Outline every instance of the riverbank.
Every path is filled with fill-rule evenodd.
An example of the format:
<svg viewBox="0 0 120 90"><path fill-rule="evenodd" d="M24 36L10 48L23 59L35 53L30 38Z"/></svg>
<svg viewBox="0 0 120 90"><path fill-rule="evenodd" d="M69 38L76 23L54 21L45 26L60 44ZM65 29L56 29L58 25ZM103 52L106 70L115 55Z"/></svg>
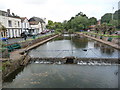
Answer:
<svg viewBox="0 0 120 90"><path fill-rule="evenodd" d="M57 34L51 34L53 35L49 35L45 37L36 39L31 41L32 42L25 42L26 45L21 49L16 50L12 52L10 52L10 57L8 58L2 58L0 59L2 62L2 80L4 80L4 78L8 76L17 69L22 66L23 66L27 65L30 59L31 59L29 55L28 56L28 51L32 49L37 47L38 46L54 38L60 36Z"/></svg>
<svg viewBox="0 0 120 90"><path fill-rule="evenodd" d="M75 33L78 34L80 36L81 35L86 36L84 37L90 38L99 42L103 43L112 47L116 49L120 50L119 42L119 38L118 40L111 41L113 40L109 41L108 42L109 37L105 37L97 36L89 34L81 33Z"/></svg>

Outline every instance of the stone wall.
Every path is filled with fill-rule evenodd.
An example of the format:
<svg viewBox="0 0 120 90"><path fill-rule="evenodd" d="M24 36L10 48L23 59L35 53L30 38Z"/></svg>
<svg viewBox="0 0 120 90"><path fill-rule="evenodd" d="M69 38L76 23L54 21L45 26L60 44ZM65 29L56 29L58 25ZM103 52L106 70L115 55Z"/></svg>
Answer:
<svg viewBox="0 0 120 90"><path fill-rule="evenodd" d="M111 42L116 44L120 44L120 42L119 38L112 38ZM88 35L86 32L86 35L97 38L98 39L100 39L101 36L97 35L93 35L89 33ZM109 37L102 36L102 39L100 40L108 41L108 39Z"/></svg>
<svg viewBox="0 0 120 90"><path fill-rule="evenodd" d="M2 77L4 81L5 76L6 77L17 69L24 65L24 66L27 65L28 61L29 63L30 57L30 55L29 57L26 53L25 55L23 55L17 60L11 60L3 61L2 64L2 70L3 68L2 73Z"/></svg>
<svg viewBox="0 0 120 90"><path fill-rule="evenodd" d="M52 34L54 35L47 36L43 38L40 38L28 41L20 43L19 43L21 46L23 48L31 46L37 43L47 39L51 37L56 35L57 34Z"/></svg>

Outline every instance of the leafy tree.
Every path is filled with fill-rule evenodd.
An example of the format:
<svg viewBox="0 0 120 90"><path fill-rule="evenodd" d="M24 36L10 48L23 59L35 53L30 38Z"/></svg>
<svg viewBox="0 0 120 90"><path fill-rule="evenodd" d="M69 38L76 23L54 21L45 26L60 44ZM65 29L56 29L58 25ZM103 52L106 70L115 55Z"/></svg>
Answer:
<svg viewBox="0 0 120 90"><path fill-rule="evenodd" d="M0 22L0 31L6 31L7 30L6 27L4 27Z"/></svg>
<svg viewBox="0 0 120 90"><path fill-rule="evenodd" d="M71 34L75 32L74 31L73 29L69 29L68 32L69 33Z"/></svg>
<svg viewBox="0 0 120 90"><path fill-rule="evenodd" d="M88 19L86 17L80 16L78 16L74 18L71 22L71 29L76 30L74 31L79 31L81 29L85 29L88 25Z"/></svg>
<svg viewBox="0 0 120 90"><path fill-rule="evenodd" d="M48 21L48 25L45 27L51 30L54 29L54 25L53 21L49 20Z"/></svg>
<svg viewBox="0 0 120 90"><path fill-rule="evenodd" d="M112 24L114 26L118 26L118 20L110 20L110 24Z"/></svg>
<svg viewBox="0 0 120 90"><path fill-rule="evenodd" d="M112 18L112 13L107 13L101 17L101 23L109 23Z"/></svg>
<svg viewBox="0 0 120 90"><path fill-rule="evenodd" d="M96 25L97 23L97 19L95 17L91 17L90 19L89 17L89 25Z"/></svg>

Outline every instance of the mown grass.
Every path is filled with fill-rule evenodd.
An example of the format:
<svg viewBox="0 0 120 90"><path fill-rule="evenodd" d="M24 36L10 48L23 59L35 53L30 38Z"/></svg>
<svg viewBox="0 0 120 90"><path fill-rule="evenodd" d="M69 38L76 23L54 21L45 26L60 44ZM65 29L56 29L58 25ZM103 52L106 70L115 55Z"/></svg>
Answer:
<svg viewBox="0 0 120 90"><path fill-rule="evenodd" d="M120 38L120 35L111 35L98 33L91 32L81 32L86 34L87 33L87 34L96 35L108 37L116 38Z"/></svg>
<svg viewBox="0 0 120 90"><path fill-rule="evenodd" d="M45 35L43 36L37 37L34 39L27 39L26 41L24 40L25 41L20 41L20 43L28 41L37 40L35 39L40 39L50 36L55 34L47 34L49 35Z"/></svg>

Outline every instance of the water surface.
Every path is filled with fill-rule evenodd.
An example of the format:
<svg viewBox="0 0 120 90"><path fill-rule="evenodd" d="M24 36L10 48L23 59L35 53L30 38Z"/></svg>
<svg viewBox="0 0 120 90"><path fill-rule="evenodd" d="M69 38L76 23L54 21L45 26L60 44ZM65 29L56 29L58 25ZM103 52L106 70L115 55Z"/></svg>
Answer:
<svg viewBox="0 0 120 90"><path fill-rule="evenodd" d="M82 66L75 64L64 64L60 65L52 64L39 64L33 63L24 68L22 72L20 72L16 77L15 75L14 79L9 79L12 77L8 77L4 83L3 84L4 87L9 88L117 88L118 86L118 75L115 73L118 71L118 67L116 66Z"/></svg>
<svg viewBox="0 0 120 90"><path fill-rule="evenodd" d="M64 57L68 56L81 57L86 57L90 58L88 57L103 58L118 58L118 50L115 49L109 46L96 41L92 40L88 38L84 37L76 38L78 37L72 37L68 35L64 35L63 37L60 37L46 43L31 51L30 51L29 55L32 57ZM84 51L85 48L88 51Z"/></svg>

